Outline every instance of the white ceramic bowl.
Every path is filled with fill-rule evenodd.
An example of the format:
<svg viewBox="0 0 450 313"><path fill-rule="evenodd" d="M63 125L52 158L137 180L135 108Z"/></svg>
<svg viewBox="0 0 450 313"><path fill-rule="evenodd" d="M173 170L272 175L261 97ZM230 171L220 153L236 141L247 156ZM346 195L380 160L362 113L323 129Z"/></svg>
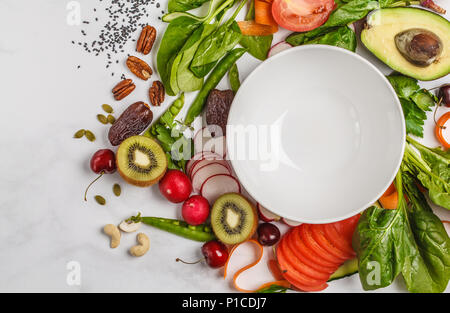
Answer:
<svg viewBox="0 0 450 313"><path fill-rule="evenodd" d="M310 45L290 49L278 54L259 65L242 84L234 100L228 117L227 140L228 156L240 181L250 195L268 209L283 217L302 222L313 223L326 223L341 220L359 213L375 202L393 181L401 163L405 140L405 125L402 109L394 90L381 72L366 60L356 54L343 49L322 45Z"/></svg>

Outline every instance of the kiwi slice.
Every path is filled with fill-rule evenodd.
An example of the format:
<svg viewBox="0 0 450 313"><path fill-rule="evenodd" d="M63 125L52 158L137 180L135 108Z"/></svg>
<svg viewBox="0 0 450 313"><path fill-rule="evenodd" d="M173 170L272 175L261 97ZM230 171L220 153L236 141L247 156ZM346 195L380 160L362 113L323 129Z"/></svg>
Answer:
<svg viewBox="0 0 450 313"><path fill-rule="evenodd" d="M244 241L250 238L254 234L258 222L256 210L248 200L240 194L234 193L229 193L223 195L216 200L211 211L211 223L213 231L219 240L226 244L236 244Z"/></svg>
<svg viewBox="0 0 450 313"><path fill-rule="evenodd" d="M161 146L153 139L143 136L132 136L123 141L119 147L116 156L116 162L119 173L126 182L136 186L144 187L152 185L158 182L164 175L167 169L167 158Z"/></svg>

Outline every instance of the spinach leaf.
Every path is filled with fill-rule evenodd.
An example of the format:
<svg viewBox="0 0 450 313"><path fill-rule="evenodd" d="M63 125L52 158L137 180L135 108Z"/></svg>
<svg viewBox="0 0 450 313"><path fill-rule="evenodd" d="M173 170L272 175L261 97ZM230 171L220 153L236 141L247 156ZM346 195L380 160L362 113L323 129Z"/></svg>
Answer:
<svg viewBox="0 0 450 313"><path fill-rule="evenodd" d="M168 22L169 23L176 19L180 17L188 17L193 19L199 22L204 22L208 20L213 16L217 15L221 11L225 8L221 6L226 2L227 7L228 6L230 1L226 0L222 3L223 0L210 0L210 5L209 3L208 11L206 15L202 17L199 17L190 13L186 13L185 11L180 11L176 10L172 12L173 11L168 11L172 13L165 14L162 18L163 23L164 22ZM206 2L208 1L203 1Z"/></svg>
<svg viewBox="0 0 450 313"><path fill-rule="evenodd" d="M399 203L396 210L388 210L373 206L365 211L360 218L354 237L354 246L356 250L359 262L359 273L361 282L365 290L372 290L388 286L401 273L406 283L408 290L412 292L442 292L446 288L450 275L450 240L441 222L433 213L418 189L412 177L406 172L400 170L396 179ZM403 196L403 190L410 201L408 206Z"/></svg>
<svg viewBox="0 0 450 313"><path fill-rule="evenodd" d="M179 59L175 62L178 51L182 48L186 41L195 30L200 26L200 22L188 17L179 17L171 22L167 28L161 41L157 56L157 67L162 81L166 89L167 94L173 96L179 92L172 89L170 82L172 72L173 62L178 63L179 65Z"/></svg>
<svg viewBox="0 0 450 313"><path fill-rule="evenodd" d="M340 47L354 52L356 51L357 41L356 36L354 31L347 26L343 26L335 29L323 35L317 37L311 40L305 42L304 45L311 44L323 44Z"/></svg>
<svg viewBox="0 0 450 313"><path fill-rule="evenodd" d="M208 74L219 60L229 51L233 49L239 42L242 36L239 27L235 21L231 21L231 23L226 23L217 28L216 30L202 41L197 50L190 66L190 69L197 77L202 78Z"/></svg>
<svg viewBox="0 0 450 313"><path fill-rule="evenodd" d="M230 69L228 73L229 80L231 88L232 89L234 93L236 93L240 87L239 71L238 70L237 64L235 63Z"/></svg>
<svg viewBox="0 0 450 313"><path fill-rule="evenodd" d="M211 0L169 0L168 5L168 11L169 13L174 12L183 12L191 10L199 7Z"/></svg>

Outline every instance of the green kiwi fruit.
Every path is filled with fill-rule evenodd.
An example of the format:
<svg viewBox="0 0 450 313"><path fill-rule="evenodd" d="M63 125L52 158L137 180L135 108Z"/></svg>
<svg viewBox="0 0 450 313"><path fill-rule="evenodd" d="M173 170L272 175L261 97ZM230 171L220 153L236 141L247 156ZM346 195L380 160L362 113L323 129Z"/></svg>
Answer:
<svg viewBox="0 0 450 313"><path fill-rule="evenodd" d="M246 198L239 194L235 193L229 193L223 195L216 200L211 211L211 224L214 233L219 240L226 244L236 244L244 241L252 237L257 227L258 221L256 209L254 207Z"/></svg>
<svg viewBox="0 0 450 313"><path fill-rule="evenodd" d="M166 156L160 145L153 139L143 136L132 136L123 141L118 148L116 155L116 162L119 173L125 181L133 185L143 187L150 186L158 182L165 174L168 165Z"/></svg>

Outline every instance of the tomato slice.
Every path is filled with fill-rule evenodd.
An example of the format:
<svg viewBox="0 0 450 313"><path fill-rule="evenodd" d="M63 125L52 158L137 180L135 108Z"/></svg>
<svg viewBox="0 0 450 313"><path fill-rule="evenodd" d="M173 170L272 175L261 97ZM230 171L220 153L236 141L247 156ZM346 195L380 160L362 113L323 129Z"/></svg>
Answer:
<svg viewBox="0 0 450 313"><path fill-rule="evenodd" d="M273 17L279 26L292 31L301 32L312 30L324 24L328 18L335 5L334 0L275 0L272 5L272 13Z"/></svg>
<svg viewBox="0 0 450 313"><path fill-rule="evenodd" d="M323 231L326 238L337 248L343 251L350 258L354 257L356 255L351 245L351 242L346 241L337 231L333 223L330 224L323 224L321 225L322 231Z"/></svg>
<svg viewBox="0 0 450 313"><path fill-rule="evenodd" d="M332 265L330 266L324 266L314 261L314 258L321 259L317 256L313 256L312 258L308 257L307 252L304 251L308 248L301 242L297 245L295 244L296 240L298 243L300 240L294 236L294 230L285 235L285 240L284 238L286 244L297 258L305 264L318 271L324 273L331 274L336 271L337 267Z"/></svg>
<svg viewBox="0 0 450 313"><path fill-rule="evenodd" d="M304 263L298 258L296 256L293 252L289 247L285 240L280 241L280 246L282 249L287 261L300 273L303 274L308 277L319 280L323 280L327 281L331 275L326 273L317 271Z"/></svg>
<svg viewBox="0 0 450 313"><path fill-rule="evenodd" d="M345 240L351 243L352 241L353 234L355 230L361 215L359 214L358 214L354 216L338 222L333 223L337 231L342 235Z"/></svg>
<svg viewBox="0 0 450 313"><path fill-rule="evenodd" d="M277 260L280 266L281 271L283 276L294 285L296 285L301 290L300 286L305 287L313 287L323 285L327 280L319 280L311 278L297 271L291 264L288 260L283 250L283 246L279 244L276 250Z"/></svg>
<svg viewBox="0 0 450 313"><path fill-rule="evenodd" d="M312 249L307 245L305 243L302 239L300 235L300 225L292 230L292 239L290 239L295 249L304 252L305 256L309 258L313 262L321 266L324 270L334 272L336 271L340 264L336 262L331 262L324 259Z"/></svg>
<svg viewBox="0 0 450 313"><path fill-rule="evenodd" d="M338 265L338 266L342 264L343 262L341 259L331 254L326 250L320 246L312 236L311 230L310 228L311 224L303 224L301 225L300 226L300 237L308 247L315 251L319 256L328 261Z"/></svg>
<svg viewBox="0 0 450 313"><path fill-rule="evenodd" d="M317 243L325 250L329 253L337 258L343 262L345 262L350 256L345 253L339 249L336 248L325 236L321 228L321 225L315 224L309 226L312 236Z"/></svg>

